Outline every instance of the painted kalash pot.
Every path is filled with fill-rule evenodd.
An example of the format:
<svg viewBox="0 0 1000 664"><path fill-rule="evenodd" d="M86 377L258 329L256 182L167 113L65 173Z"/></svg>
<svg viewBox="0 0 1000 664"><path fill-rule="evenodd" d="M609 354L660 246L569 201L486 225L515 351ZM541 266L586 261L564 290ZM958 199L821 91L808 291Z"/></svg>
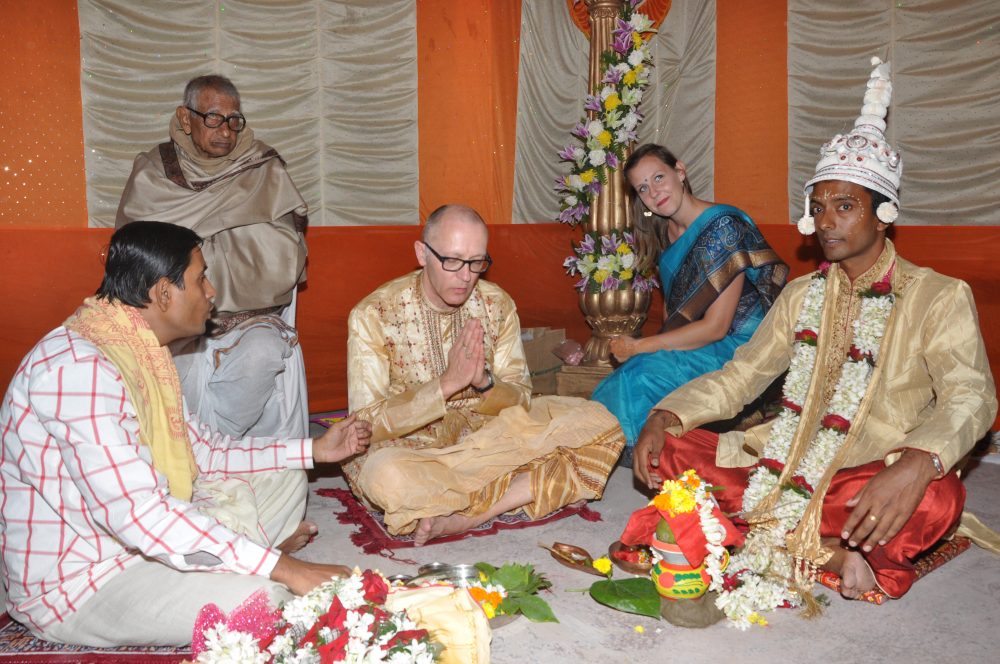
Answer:
<svg viewBox="0 0 1000 664"><path fill-rule="evenodd" d="M649 544L653 562L651 577L657 590L662 597L672 600L683 599L695 599L704 595L711 584L711 578L708 571L708 549L703 549L701 563L692 564L677 543L668 522L662 517ZM729 561L729 552L723 547L718 565L720 573L726 569Z"/></svg>
<svg viewBox="0 0 1000 664"><path fill-rule="evenodd" d="M669 600L696 599L704 595L711 584L713 576L720 578L729 561L728 545L741 546L744 538L721 511L711 495L713 488L704 483L693 470L688 470L677 479L665 481L659 494L645 507L633 513L621 538L622 544L634 546L644 545L650 548L654 563L650 574L659 595Z"/></svg>

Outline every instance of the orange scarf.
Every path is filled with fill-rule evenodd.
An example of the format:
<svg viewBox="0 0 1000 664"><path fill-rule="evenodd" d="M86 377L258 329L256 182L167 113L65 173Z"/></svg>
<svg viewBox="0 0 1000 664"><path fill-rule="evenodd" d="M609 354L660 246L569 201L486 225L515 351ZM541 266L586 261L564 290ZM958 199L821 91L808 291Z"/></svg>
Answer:
<svg viewBox="0 0 1000 664"><path fill-rule="evenodd" d="M82 336L95 345L120 371L125 388L139 421L140 442L150 448L154 469L166 476L171 495L181 500L190 501L197 469L187 432L179 378L169 350L161 344L136 308L90 296L64 324L66 328Z"/></svg>

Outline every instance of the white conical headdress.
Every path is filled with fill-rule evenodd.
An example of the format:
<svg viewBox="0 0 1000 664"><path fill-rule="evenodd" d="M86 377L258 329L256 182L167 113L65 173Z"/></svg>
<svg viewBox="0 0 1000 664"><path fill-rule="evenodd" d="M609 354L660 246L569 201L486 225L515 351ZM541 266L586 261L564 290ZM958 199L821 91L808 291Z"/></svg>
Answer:
<svg viewBox="0 0 1000 664"><path fill-rule="evenodd" d="M819 161L814 175L805 185L806 200L805 213L798 223L800 232L807 234L814 232L814 222L809 212L809 196L815 183L828 180L842 180L852 182L884 194L893 203L880 205L877 213L880 220L891 224L898 214L899 197L898 192L903 162L898 152L894 151L885 139L886 117L892 93L889 64L874 56L870 62L875 66L868 81L860 116L855 121L853 131L846 135L837 135L821 148Z"/></svg>

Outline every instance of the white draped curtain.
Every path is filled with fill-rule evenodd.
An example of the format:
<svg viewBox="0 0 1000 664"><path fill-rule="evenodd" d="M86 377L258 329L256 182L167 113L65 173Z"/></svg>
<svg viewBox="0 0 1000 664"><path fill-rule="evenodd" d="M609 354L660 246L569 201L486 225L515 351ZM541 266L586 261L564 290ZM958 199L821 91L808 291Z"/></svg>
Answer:
<svg viewBox="0 0 1000 664"><path fill-rule="evenodd" d="M418 224L416 12L414 0L79 0L88 215L92 226L110 226L135 155L167 140L167 126L189 78L215 72L230 77L241 91L242 109L257 137L277 149L310 208L310 225Z"/></svg>
<svg viewBox="0 0 1000 664"><path fill-rule="evenodd" d="M802 210L802 186L814 170L821 145L837 133L848 132L859 112L873 54L892 63L893 97L888 119L887 139L903 156L900 224L925 225L1000 225L998 185L1000 176L1000 3L995 0L865 0L837 3L826 0L788 0L789 189L791 219L797 219Z"/></svg>
<svg viewBox="0 0 1000 664"><path fill-rule="evenodd" d="M583 116L583 102L588 83L589 41L573 24L565 0L522 0L521 46L518 97L517 140L515 161L513 215L514 223L554 221L559 215L558 197L553 189L554 180L568 172L568 166L558 161L557 152L574 141L570 131ZM654 142L665 145L690 168L693 189L701 198L714 198L715 46L716 0L674 0L653 41L653 75L639 110L647 116L638 129L639 143Z"/></svg>

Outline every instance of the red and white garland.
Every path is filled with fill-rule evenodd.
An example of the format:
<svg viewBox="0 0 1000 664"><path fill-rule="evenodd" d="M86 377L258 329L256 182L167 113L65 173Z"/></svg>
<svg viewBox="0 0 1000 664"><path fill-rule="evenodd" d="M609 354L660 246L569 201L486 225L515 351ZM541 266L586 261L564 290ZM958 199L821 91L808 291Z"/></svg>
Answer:
<svg viewBox="0 0 1000 664"><path fill-rule="evenodd" d="M781 487L781 493L773 512L776 521L755 525L748 534L744 548L732 557L726 576L731 581L726 583L713 579L712 589L720 592L717 603L735 627L746 629L760 620L759 613L785 605L798 606L802 599L788 586L793 572L793 561L785 549L785 536L797 527L818 483L843 444L868 388L878 357L880 344L895 301L890 282L894 264L884 277L863 293L860 313L853 325L852 344L828 408L821 421L821 426L791 480ZM801 423L801 415L817 360L817 345L827 287L828 264L824 264L809 284L795 328L795 348L783 389L782 409L774 423L760 460L751 474L743 501L743 512L752 511L775 487L788 458L792 442Z"/></svg>

